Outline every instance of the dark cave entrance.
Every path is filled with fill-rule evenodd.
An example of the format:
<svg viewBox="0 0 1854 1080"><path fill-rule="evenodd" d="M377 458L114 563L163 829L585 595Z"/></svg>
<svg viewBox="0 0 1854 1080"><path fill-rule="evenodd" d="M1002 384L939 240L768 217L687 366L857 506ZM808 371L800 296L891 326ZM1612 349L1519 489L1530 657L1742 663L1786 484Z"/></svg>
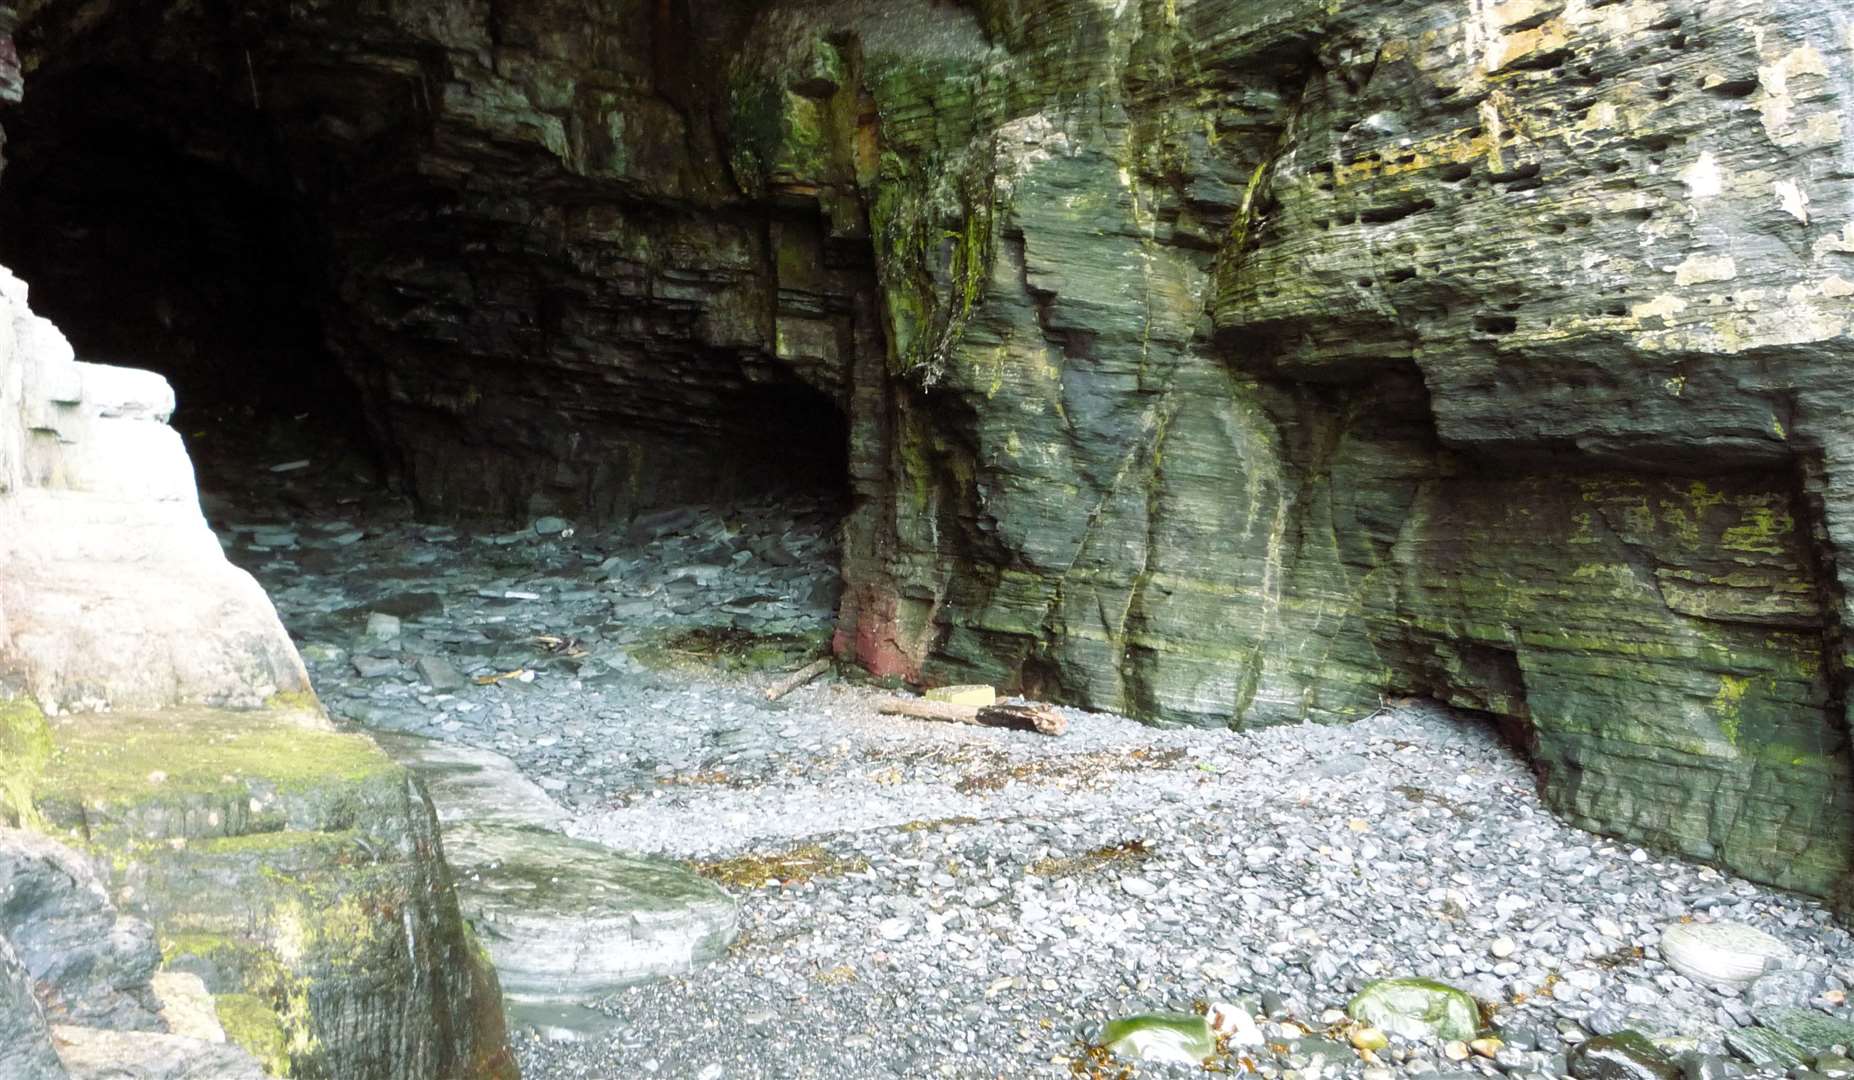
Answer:
<svg viewBox="0 0 1854 1080"><path fill-rule="evenodd" d="M531 313L459 310L380 286L368 269L399 258L428 260L438 274L468 276L488 295L514 260L506 249L463 234L454 263L433 250L432 231L457 227L459 192L419 186L404 175L422 136L411 126L388 131L364 166L327 150L294 115L260 111L214 92L211 79L65 54L35 73L24 102L3 114L6 160L0 179L0 260L27 281L35 310L57 323L83 360L156 370L174 386L179 404L173 423L186 440L205 489L228 496L270 483L270 466L304 458L375 486L389 479L437 517L521 519L547 513L616 520L663 505L788 497L843 508L849 500L849 433L843 389L830 371L817 383L796 366L739 348L687 348L609 366L595 354L603 335L592 330L583 376L543 364L509 366L510 342L578 332L587 314L535 284ZM591 302L613 323L700 319L700 313L605 297ZM343 193L372 187L398 190L400 213L378 221L356 212ZM403 317L414 330L404 341L378 333ZM487 400L461 412L441 404L480 394ZM434 309L456 324L412 323Z"/></svg>
<svg viewBox="0 0 1854 1080"><path fill-rule="evenodd" d="M848 500L848 419L842 407L828 395L792 377L785 376L755 388L745 405L737 408L729 428L736 433L721 452L759 461L766 470L762 475L770 490L817 496L821 501L838 505Z"/></svg>
<svg viewBox="0 0 1854 1080"><path fill-rule="evenodd" d="M207 488L283 458L313 452L371 474L374 468L358 391L325 350L321 310L327 287L316 229L290 198L288 180L274 163L249 151L265 144L262 132L234 129L236 114L177 109L106 68L37 77L24 103L5 115L7 162L0 184L0 260L28 282L33 308L59 325L82 360L155 370L174 386L178 402L173 424L182 433ZM198 126L182 133L166 125L179 116Z"/></svg>

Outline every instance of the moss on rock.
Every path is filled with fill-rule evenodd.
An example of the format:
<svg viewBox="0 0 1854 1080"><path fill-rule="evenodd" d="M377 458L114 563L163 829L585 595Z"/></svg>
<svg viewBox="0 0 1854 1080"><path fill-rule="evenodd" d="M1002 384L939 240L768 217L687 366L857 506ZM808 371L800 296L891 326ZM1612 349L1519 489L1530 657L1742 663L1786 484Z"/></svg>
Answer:
<svg viewBox="0 0 1854 1080"><path fill-rule="evenodd" d="M52 753L51 733L46 718L37 705L26 699L0 700L0 823L31 826L38 820L33 797L34 785Z"/></svg>
<svg viewBox="0 0 1854 1080"><path fill-rule="evenodd" d="M259 996L247 993L229 993L214 996L214 1003L219 1020L228 1040L244 1049L260 1062L268 1072L283 1079L292 1076L291 1066L283 1024L276 1012Z"/></svg>
<svg viewBox="0 0 1854 1080"><path fill-rule="evenodd" d="M198 974L234 1014L225 1025L256 1056L292 1075L394 1080L428 1076L513 1077L493 972L485 973L462 920L439 849L435 816L415 782L367 737L334 731L316 715L294 707L241 713L198 710L60 718L51 728L52 746L34 793L47 825L96 855L161 935L165 966Z"/></svg>

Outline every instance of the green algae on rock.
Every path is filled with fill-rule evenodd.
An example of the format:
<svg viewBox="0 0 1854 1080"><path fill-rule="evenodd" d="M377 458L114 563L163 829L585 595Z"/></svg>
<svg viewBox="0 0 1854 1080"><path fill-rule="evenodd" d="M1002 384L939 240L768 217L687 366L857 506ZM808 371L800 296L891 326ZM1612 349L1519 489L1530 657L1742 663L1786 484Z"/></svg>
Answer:
<svg viewBox="0 0 1854 1080"><path fill-rule="evenodd" d="M1104 1028L1097 1044L1114 1055L1126 1059L1198 1066L1216 1054L1216 1040L1205 1018L1201 1015L1163 1013L1139 1015L1112 1020Z"/></svg>
<svg viewBox="0 0 1854 1080"><path fill-rule="evenodd" d="M64 717L52 724L53 752L35 790L44 821L107 865L112 886L158 929L165 966L199 975L216 997L232 1003L234 1038L260 1058L285 1061L289 1075L399 1080L438 1076L513 1077L495 977L467 932L440 852L435 814L410 776L366 737L335 732L316 712L185 710Z"/></svg>
<svg viewBox="0 0 1854 1080"><path fill-rule="evenodd" d="M52 746L50 730L42 711L29 700L0 700L0 824L29 825L36 823L37 815L33 797L33 785L51 755Z"/></svg>
<svg viewBox="0 0 1854 1080"><path fill-rule="evenodd" d="M262 1064L266 1070L280 1077L289 1076L289 1061L286 1037L282 1020L273 1008L257 995L249 993L215 994L213 999L216 1012L228 1040L244 1049Z"/></svg>
<svg viewBox="0 0 1854 1080"><path fill-rule="evenodd" d="M1412 1039L1433 1038L1450 1041L1472 1040L1480 1028L1479 1004L1467 993L1438 981L1419 978L1394 978L1373 982L1360 991L1345 1008L1352 1019L1392 1034Z"/></svg>
<svg viewBox="0 0 1854 1080"><path fill-rule="evenodd" d="M1799 1045L1812 1057L1833 1052L1835 1047L1854 1048L1854 1023L1813 1009L1792 1007L1758 1012L1758 1020L1763 1026Z"/></svg>

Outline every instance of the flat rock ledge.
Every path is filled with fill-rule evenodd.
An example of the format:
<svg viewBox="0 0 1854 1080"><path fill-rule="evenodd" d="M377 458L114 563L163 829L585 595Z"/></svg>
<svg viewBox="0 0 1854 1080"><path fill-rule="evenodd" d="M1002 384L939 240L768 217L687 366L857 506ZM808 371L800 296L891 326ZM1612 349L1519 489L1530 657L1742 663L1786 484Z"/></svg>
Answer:
<svg viewBox="0 0 1854 1080"><path fill-rule="evenodd" d="M625 987L690 971L722 954L737 936L738 903L724 891L677 862L628 854L559 832L565 814L538 785L522 776L513 762L500 754L406 735L381 735L378 739L389 755L424 781L442 824L446 857L455 872L460 903L497 969L506 1002L518 1022L530 1016L545 1033L571 1038L580 1026L601 1027L601 1014L562 1007L592 1001Z"/></svg>

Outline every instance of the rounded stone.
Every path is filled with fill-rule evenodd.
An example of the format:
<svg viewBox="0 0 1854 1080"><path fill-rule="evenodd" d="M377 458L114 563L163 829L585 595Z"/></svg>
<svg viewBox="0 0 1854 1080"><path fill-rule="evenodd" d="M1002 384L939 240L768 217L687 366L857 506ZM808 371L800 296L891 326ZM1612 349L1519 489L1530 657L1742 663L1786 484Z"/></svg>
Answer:
<svg viewBox="0 0 1854 1080"><path fill-rule="evenodd" d="M1215 1039L1204 1017L1186 1014L1144 1014L1111 1021L1104 1029L1099 1044L1117 1056L1127 1059L1195 1066L1217 1053Z"/></svg>
<svg viewBox="0 0 1854 1080"><path fill-rule="evenodd" d="M1775 937L1746 925L1726 922L1708 923L1673 923L1663 929L1659 947L1664 961L1676 971L1699 983L1747 986L1765 973L1785 966L1790 956L1788 948Z"/></svg>
<svg viewBox="0 0 1854 1080"><path fill-rule="evenodd" d="M1470 995L1458 989L1433 980L1417 978L1392 978L1367 985L1349 1004L1346 1011L1354 1020L1409 1039L1438 1038L1449 1041L1464 1041L1478 1036L1479 1007Z"/></svg>

